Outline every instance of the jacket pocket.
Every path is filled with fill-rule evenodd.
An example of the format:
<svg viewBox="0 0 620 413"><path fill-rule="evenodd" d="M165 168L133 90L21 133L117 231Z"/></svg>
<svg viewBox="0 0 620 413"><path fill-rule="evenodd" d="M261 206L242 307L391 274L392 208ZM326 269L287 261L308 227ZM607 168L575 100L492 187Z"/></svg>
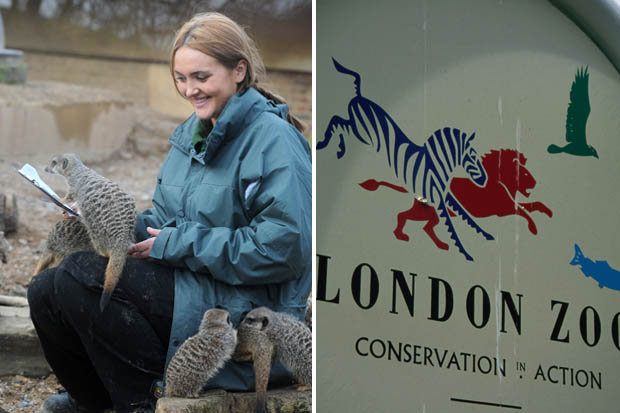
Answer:
<svg viewBox="0 0 620 413"><path fill-rule="evenodd" d="M196 215L189 218L213 227L225 227L235 229L248 224L240 210L237 191L235 188L224 185L218 185L207 183L199 183L189 195L186 206L186 210Z"/></svg>

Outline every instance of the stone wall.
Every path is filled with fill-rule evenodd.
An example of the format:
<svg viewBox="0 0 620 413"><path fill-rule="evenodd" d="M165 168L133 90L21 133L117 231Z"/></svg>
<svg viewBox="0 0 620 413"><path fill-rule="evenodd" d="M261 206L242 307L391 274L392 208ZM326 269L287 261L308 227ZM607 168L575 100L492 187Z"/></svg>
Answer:
<svg viewBox="0 0 620 413"><path fill-rule="evenodd" d="M312 77L311 73L302 72L284 71L273 70L268 72L268 81L274 86L274 91L285 98L289 104L291 111L305 123L307 127L304 135L309 138L312 130Z"/></svg>

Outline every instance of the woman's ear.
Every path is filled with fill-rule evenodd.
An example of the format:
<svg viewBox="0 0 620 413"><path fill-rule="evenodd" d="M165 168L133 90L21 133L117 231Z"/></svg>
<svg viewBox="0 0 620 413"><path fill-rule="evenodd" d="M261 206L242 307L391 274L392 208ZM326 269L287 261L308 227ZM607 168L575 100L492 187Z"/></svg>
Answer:
<svg viewBox="0 0 620 413"><path fill-rule="evenodd" d="M245 79L247 70L247 63L245 60L241 59L233 70L233 73L234 81L238 84L242 82Z"/></svg>

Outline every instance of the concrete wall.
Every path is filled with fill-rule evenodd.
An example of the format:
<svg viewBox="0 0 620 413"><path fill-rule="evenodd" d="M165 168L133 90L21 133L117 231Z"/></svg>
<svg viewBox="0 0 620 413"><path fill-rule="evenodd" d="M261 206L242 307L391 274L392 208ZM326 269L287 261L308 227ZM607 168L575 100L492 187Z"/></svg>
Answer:
<svg viewBox="0 0 620 413"><path fill-rule="evenodd" d="M75 57L31 52L26 52L25 60L29 68L28 77L30 81L55 81L113 90L129 101L141 105L146 105L155 110L183 119L192 113L191 105L177 94L172 82L168 65L163 63L143 63L92 58ZM305 136L309 138L311 134L312 106L312 75L308 72L268 69L268 78L273 90L287 100L293 113L299 116L308 126Z"/></svg>

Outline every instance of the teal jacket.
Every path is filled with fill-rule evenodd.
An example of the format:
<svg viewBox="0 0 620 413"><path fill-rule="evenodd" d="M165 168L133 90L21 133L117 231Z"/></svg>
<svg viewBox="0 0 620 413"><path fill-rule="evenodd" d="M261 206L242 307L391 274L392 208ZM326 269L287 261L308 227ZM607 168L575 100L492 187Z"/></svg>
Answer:
<svg viewBox="0 0 620 413"><path fill-rule="evenodd" d="M198 154L192 146L192 136L199 120L193 114L174 131L169 141L172 147L159 172L152 207L139 215L136 228L137 240L147 239L146 226L161 229L149 256L175 267L174 313L166 365L184 340L196 333L204 312L209 308L220 307L228 310L235 325L252 309L262 305L303 318L311 284L312 213L312 187L311 154L307 140L286 120L287 105L276 105L252 88L244 93L231 97ZM250 363L228 362L225 368L207 383L209 388L217 387L233 390L252 390L254 386L253 370ZM272 380L284 379L287 375L280 364L272 369Z"/></svg>

